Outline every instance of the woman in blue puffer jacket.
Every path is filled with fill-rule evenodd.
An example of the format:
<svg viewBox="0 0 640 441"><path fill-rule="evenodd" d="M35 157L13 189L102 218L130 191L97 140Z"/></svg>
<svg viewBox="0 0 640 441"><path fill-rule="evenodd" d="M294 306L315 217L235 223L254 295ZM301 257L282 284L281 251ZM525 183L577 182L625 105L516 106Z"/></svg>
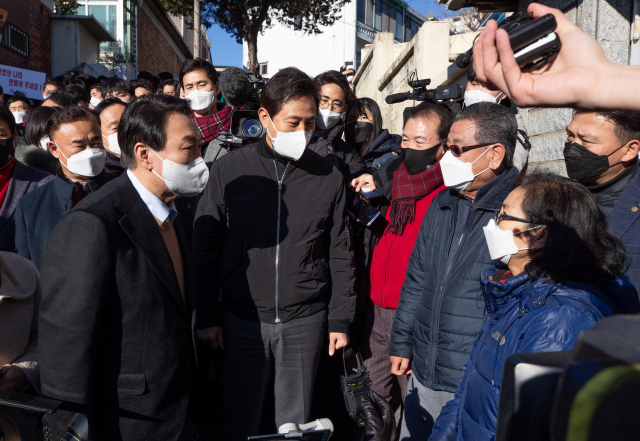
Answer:
<svg viewBox="0 0 640 441"><path fill-rule="evenodd" d="M452 401L445 406L436 422L429 441L494 440L503 365L507 358L516 353L561 351L572 350L580 332L591 329L598 320L616 313L638 313L639 307L637 292L627 277L623 276L625 257L624 247L607 225L606 217L599 209L589 192L577 182L556 175L535 173L522 179L503 203L501 212L484 229L491 257L501 262L494 269L483 272L479 294L483 296L486 314L482 327L465 368L465 373Z"/></svg>

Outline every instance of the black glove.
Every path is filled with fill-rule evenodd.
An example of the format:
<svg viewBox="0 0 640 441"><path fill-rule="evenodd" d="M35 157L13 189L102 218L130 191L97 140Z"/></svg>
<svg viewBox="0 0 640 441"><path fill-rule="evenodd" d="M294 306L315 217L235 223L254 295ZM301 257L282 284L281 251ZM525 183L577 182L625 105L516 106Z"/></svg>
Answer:
<svg viewBox="0 0 640 441"><path fill-rule="evenodd" d="M358 398L361 409L361 413L350 415L357 425L364 429L364 440L371 441L390 441L393 425L392 421L393 415L393 411L389 403L372 390L373 400L367 395L359 395Z"/></svg>

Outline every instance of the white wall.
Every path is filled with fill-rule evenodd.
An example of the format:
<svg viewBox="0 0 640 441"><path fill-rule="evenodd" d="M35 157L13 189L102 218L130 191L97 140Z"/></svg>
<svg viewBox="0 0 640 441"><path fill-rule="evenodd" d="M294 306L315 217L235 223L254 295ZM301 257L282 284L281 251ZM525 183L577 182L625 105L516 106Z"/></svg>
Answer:
<svg viewBox="0 0 640 441"><path fill-rule="evenodd" d="M299 68L311 76L315 76L327 70L339 70L344 61L355 61L356 19L356 0L344 5L342 12L338 14L342 17L330 27L322 27L324 32L317 35L306 35L301 32L275 24L272 28L265 30L264 34L258 36L258 59L259 63L268 62L268 73L264 76L271 77L281 69L292 66ZM248 54L246 41L243 45L243 65L248 67Z"/></svg>

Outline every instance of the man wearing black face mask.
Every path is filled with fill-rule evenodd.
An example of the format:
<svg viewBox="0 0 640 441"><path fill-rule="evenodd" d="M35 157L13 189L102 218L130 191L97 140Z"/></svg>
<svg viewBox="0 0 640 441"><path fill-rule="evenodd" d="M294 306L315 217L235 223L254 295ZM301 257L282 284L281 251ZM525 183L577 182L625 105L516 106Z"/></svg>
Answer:
<svg viewBox="0 0 640 441"><path fill-rule="evenodd" d="M567 129L567 140L565 144L564 153L568 176L584 184L591 192L600 208L608 217L609 226L623 242L627 250L628 264L627 274L631 279L635 286L640 286L640 248L637 244L637 238L640 233L640 204L637 196L640 192L640 177L638 161L640 146L640 112L610 111L608 112L576 112Z"/></svg>
<svg viewBox="0 0 640 441"><path fill-rule="evenodd" d="M365 317L365 329L361 349L365 364L370 372L374 391L388 401L397 398L404 399L408 379L406 375L392 375L389 354L389 337L409 259L424 217L434 197L445 188L438 160L443 154L442 141L446 139L453 120L451 113L445 107L424 102L409 115L403 128L401 150L402 157L394 159L382 165L374 176L380 189L384 191L385 197L372 200L373 204L378 203L381 214L373 223L366 241L372 251L370 255L370 280L368 284L370 299ZM400 391L400 396L394 397L391 389ZM397 381L399 388L392 388Z"/></svg>

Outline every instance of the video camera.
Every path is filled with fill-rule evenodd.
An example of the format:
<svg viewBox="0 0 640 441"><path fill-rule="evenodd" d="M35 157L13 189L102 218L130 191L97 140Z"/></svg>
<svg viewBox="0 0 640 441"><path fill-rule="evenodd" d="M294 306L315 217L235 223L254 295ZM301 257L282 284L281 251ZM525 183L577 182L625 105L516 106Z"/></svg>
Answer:
<svg viewBox="0 0 640 441"><path fill-rule="evenodd" d="M236 147L251 142L255 142L264 135L265 131L258 118L258 110L260 106L260 90L264 87L265 81L259 73L247 73L238 68L228 68L220 75L220 86L222 94L234 109L230 115L231 121L229 130L220 133L220 140L228 147ZM239 106L243 110L236 110Z"/></svg>
<svg viewBox="0 0 640 441"><path fill-rule="evenodd" d="M532 70L543 66L555 57L560 49L561 45L560 39L554 31L558 27L554 15L549 14L534 20L530 13L518 12L507 18L498 25L499 29L504 29L508 33L510 42L516 61L522 70ZM470 49L456 57L456 64L460 69L465 68L473 62L473 44Z"/></svg>
<svg viewBox="0 0 640 441"><path fill-rule="evenodd" d="M403 102L407 100L422 101L433 101L441 103L462 99L464 95L464 90L459 84L443 85L439 86L435 89L427 89L426 87L431 83L431 79L418 80L416 70L409 76L408 85L413 89L411 92L392 94L387 96L385 100L387 104L393 104Z"/></svg>

